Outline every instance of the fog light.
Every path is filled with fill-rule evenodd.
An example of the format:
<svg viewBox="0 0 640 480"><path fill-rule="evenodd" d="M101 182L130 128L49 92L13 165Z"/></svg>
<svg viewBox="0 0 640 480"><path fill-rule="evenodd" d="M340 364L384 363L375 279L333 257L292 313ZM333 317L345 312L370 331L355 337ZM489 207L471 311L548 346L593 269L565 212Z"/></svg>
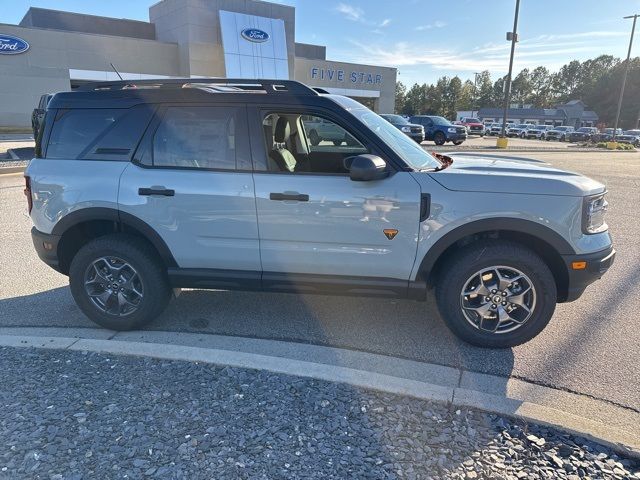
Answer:
<svg viewBox="0 0 640 480"><path fill-rule="evenodd" d="M52 244L48 242L43 242L43 246L45 250L53 250L53 244Z"/></svg>

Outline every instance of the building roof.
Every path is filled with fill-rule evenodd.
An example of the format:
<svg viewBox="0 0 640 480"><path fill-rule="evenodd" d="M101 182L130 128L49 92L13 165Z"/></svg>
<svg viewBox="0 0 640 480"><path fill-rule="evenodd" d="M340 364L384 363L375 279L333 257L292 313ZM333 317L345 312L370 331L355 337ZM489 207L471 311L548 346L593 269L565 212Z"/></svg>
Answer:
<svg viewBox="0 0 640 480"><path fill-rule="evenodd" d="M585 104L580 100L572 100L564 104L552 109L530 108L508 108L507 118L533 119L546 120L567 120L575 118L584 121L597 121L599 117L594 111L588 110L584 110ZM477 116L485 118L501 118L504 111L500 108L480 108Z"/></svg>
<svg viewBox="0 0 640 480"><path fill-rule="evenodd" d="M152 40L156 39L155 25L149 22L92 15L34 7L30 7L19 24L23 27L32 27L64 31L116 36Z"/></svg>

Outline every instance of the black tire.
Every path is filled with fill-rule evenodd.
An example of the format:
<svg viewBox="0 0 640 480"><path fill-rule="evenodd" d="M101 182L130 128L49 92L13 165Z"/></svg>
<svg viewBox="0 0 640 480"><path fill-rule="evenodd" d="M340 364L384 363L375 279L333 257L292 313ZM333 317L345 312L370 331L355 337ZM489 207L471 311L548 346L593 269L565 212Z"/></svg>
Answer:
<svg viewBox="0 0 640 480"><path fill-rule="evenodd" d="M344 142L341 140L333 140L334 147L335 146L339 146Z"/></svg>
<svg viewBox="0 0 640 480"><path fill-rule="evenodd" d="M454 141L453 144L457 146L462 144L464 142L462 141Z"/></svg>
<svg viewBox="0 0 640 480"><path fill-rule="evenodd" d="M448 328L461 339L476 346L492 348L510 348L531 340L545 328L554 313L557 300L557 290L554 278L549 268L537 254L520 244L508 241L492 240L483 240L469 245L460 250L443 265L437 278L436 297L439 311ZM475 326L465 317L461 304L461 293L466 283L476 272L490 266L503 266L515 268L531 279L536 296L536 300L530 317L516 329L506 333L491 333Z"/></svg>
<svg viewBox="0 0 640 480"><path fill-rule="evenodd" d="M526 138L526 136L524 132L523 131L520 135L521 138L524 139Z"/></svg>
<svg viewBox="0 0 640 480"><path fill-rule="evenodd" d="M312 146L318 146L321 141L321 139L316 130L311 130L309 134L309 141L311 142Z"/></svg>
<svg viewBox="0 0 640 480"><path fill-rule="evenodd" d="M75 301L84 314L94 322L105 328L122 331L136 329L150 322L164 311L172 295L172 290L167 277L165 269L153 249L142 240L133 236L122 234L111 234L90 241L79 250L72 260L69 273L70 289ZM93 303L85 289L85 275L94 261L100 258L109 256L118 257L132 266L139 276L142 286L142 296L136 310L124 316L118 316L105 312Z"/></svg>
<svg viewBox="0 0 640 480"><path fill-rule="evenodd" d="M440 131L439 131L434 134L434 142L435 144L440 146L445 144L446 142L446 137L444 133Z"/></svg>

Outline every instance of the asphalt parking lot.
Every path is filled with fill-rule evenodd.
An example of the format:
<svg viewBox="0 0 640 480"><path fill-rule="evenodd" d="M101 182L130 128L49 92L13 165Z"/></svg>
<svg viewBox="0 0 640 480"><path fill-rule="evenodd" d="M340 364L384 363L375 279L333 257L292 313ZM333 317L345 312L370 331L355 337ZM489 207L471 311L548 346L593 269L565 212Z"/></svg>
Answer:
<svg viewBox="0 0 640 480"><path fill-rule="evenodd" d="M528 344L510 350L488 351L463 344L450 334L438 316L433 301L426 303L406 301L260 293L187 291L183 293L149 329L209 333L285 340L349 348L447 365L504 376L510 376L603 399L640 412L640 371L638 364L640 337L637 321L640 299L636 292L640 285L640 212L640 156L636 153L538 153L512 154L547 161L559 167L579 171L608 184L610 208L609 220L618 254L616 264L604 279L589 288L579 301L559 306L554 318L544 332ZM68 290L66 278L45 266L35 255L29 233L31 222L24 212L23 181L20 175L0 176L0 326L93 326L77 309ZM491 152L490 155L511 155L507 152Z"/></svg>

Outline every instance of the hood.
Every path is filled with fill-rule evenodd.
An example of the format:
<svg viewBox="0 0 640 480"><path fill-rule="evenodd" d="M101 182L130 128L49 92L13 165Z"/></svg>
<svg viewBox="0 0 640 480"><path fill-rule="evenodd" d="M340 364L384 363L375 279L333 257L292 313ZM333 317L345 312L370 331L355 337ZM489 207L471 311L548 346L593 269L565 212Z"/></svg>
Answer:
<svg viewBox="0 0 640 480"><path fill-rule="evenodd" d="M444 170L438 172L430 173L431 177L445 188L451 190L473 192L492 192L496 193L573 196L581 196L590 195L602 192L605 188L603 184L577 173L564 171L542 162L501 158L459 156L452 156L454 163Z"/></svg>

